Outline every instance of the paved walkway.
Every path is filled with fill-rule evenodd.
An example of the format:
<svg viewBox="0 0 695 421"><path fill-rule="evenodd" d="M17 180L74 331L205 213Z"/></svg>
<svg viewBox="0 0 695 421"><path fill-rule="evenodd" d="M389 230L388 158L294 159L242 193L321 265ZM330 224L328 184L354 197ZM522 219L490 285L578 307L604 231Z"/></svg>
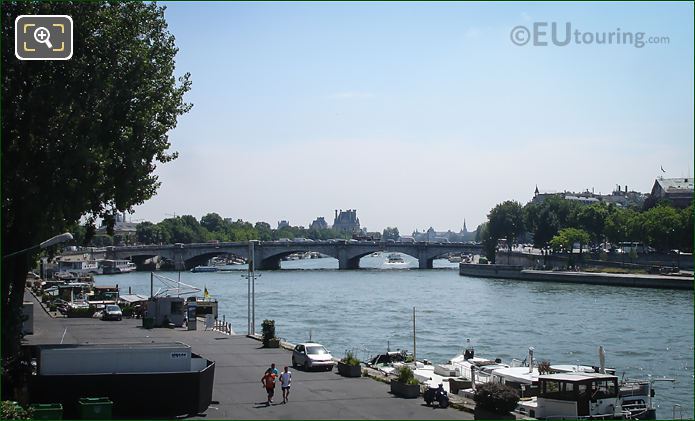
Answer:
<svg viewBox="0 0 695 421"><path fill-rule="evenodd" d="M212 331L158 328L150 330L141 328L141 320L127 319L120 321L102 321L98 319L81 319L51 318L33 297L27 293L27 298L35 302L34 313L34 334L25 337L25 344L38 344L59 343L64 334L63 343L143 343L183 342L191 346L193 352L216 362L213 402L206 412L198 417L213 419L434 419L473 419L472 414L454 409L434 409L425 406L422 399L402 399L391 396L388 385L368 378L344 378L333 372L308 372L290 368L293 373L292 386L289 403L283 406L280 388L276 392L275 405L265 406L265 392L259 379L273 361L280 368L285 365L290 365L291 353L283 349L263 349L258 341L239 335L226 335Z"/></svg>

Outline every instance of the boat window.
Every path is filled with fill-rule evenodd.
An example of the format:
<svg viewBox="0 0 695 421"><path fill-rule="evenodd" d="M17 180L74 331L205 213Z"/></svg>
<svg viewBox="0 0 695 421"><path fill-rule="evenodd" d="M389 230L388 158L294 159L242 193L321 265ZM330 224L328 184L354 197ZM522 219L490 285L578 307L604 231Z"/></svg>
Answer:
<svg viewBox="0 0 695 421"><path fill-rule="evenodd" d="M598 399L602 399L610 397L614 397L617 396L615 383L611 380L600 381L596 382L597 389L594 398Z"/></svg>
<svg viewBox="0 0 695 421"><path fill-rule="evenodd" d="M560 386L559 382L555 381L548 381L544 383L544 393L552 393L559 392L560 388Z"/></svg>
<svg viewBox="0 0 695 421"><path fill-rule="evenodd" d="M574 391L575 387L574 384L568 382L552 381L545 381L543 384L543 397L551 399L564 400L575 400L575 396Z"/></svg>
<svg viewBox="0 0 695 421"><path fill-rule="evenodd" d="M586 395L587 393L587 385L585 384L578 384L577 387L578 395L581 396Z"/></svg>

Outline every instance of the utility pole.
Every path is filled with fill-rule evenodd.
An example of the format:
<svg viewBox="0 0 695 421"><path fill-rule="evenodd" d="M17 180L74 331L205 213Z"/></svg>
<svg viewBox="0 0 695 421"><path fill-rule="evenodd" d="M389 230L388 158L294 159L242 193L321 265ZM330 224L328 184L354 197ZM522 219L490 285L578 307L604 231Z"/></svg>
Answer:
<svg viewBox="0 0 695 421"><path fill-rule="evenodd" d="M416 331L415 312L415 307L413 307L413 360L415 363L416 359Z"/></svg>
<svg viewBox="0 0 695 421"><path fill-rule="evenodd" d="M255 244L254 240L249 241L248 258L248 270L247 275L240 275L247 278L247 329L248 335L255 335L255 277L256 279L255 270L255 249L254 251Z"/></svg>
<svg viewBox="0 0 695 421"><path fill-rule="evenodd" d="M248 311L247 320L247 332L250 336L252 331L251 326L251 282L253 261L252 258L252 250L253 246L252 243L249 243L248 271L247 280L247 307Z"/></svg>
<svg viewBox="0 0 695 421"><path fill-rule="evenodd" d="M249 241L250 251L251 261L250 259L251 283L252 287L251 304L252 302L251 308L252 334L256 335L255 334L255 243L253 240Z"/></svg>

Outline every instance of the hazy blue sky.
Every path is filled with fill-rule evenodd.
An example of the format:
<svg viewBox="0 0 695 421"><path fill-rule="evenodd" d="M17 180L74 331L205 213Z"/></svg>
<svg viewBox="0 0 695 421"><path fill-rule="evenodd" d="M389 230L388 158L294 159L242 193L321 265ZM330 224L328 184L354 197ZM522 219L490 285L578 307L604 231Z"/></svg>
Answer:
<svg viewBox="0 0 695 421"><path fill-rule="evenodd" d="M640 191L649 191L663 164L668 176L693 175L693 3L618 3L612 4L484 3L181 3L167 3L166 18L178 44L177 72L191 72L193 88L186 98L195 105L169 137L180 158L157 169L163 185L156 196L137 209L134 218L158 221L170 214L200 216L213 210L228 218L275 223L282 218L306 227L316 216L326 216L330 224L334 209L356 208L362 224L376 231L395 224L404 233L433 226L438 230L459 229L466 217L470 229L483 222L492 206L509 198L527 203L536 185L543 191L594 189L607 194L618 184ZM510 30L520 24L532 30L534 22L553 22L583 32L630 32L670 38L667 44L625 45L576 44L540 46L512 44Z"/></svg>

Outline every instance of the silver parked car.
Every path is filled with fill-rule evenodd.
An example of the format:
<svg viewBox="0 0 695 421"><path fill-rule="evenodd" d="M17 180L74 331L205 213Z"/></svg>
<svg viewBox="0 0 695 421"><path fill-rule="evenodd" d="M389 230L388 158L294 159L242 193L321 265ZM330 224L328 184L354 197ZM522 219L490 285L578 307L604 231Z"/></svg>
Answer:
<svg viewBox="0 0 695 421"><path fill-rule="evenodd" d="M305 369L317 368L321 368L331 371L335 363L332 356L326 348L320 344L316 343L300 343L294 349L292 355L292 364L294 367L301 366Z"/></svg>
<svg viewBox="0 0 695 421"><path fill-rule="evenodd" d="M118 305L107 305L102 312L102 317L101 315L102 320L118 320L118 321L122 320L122 311Z"/></svg>

